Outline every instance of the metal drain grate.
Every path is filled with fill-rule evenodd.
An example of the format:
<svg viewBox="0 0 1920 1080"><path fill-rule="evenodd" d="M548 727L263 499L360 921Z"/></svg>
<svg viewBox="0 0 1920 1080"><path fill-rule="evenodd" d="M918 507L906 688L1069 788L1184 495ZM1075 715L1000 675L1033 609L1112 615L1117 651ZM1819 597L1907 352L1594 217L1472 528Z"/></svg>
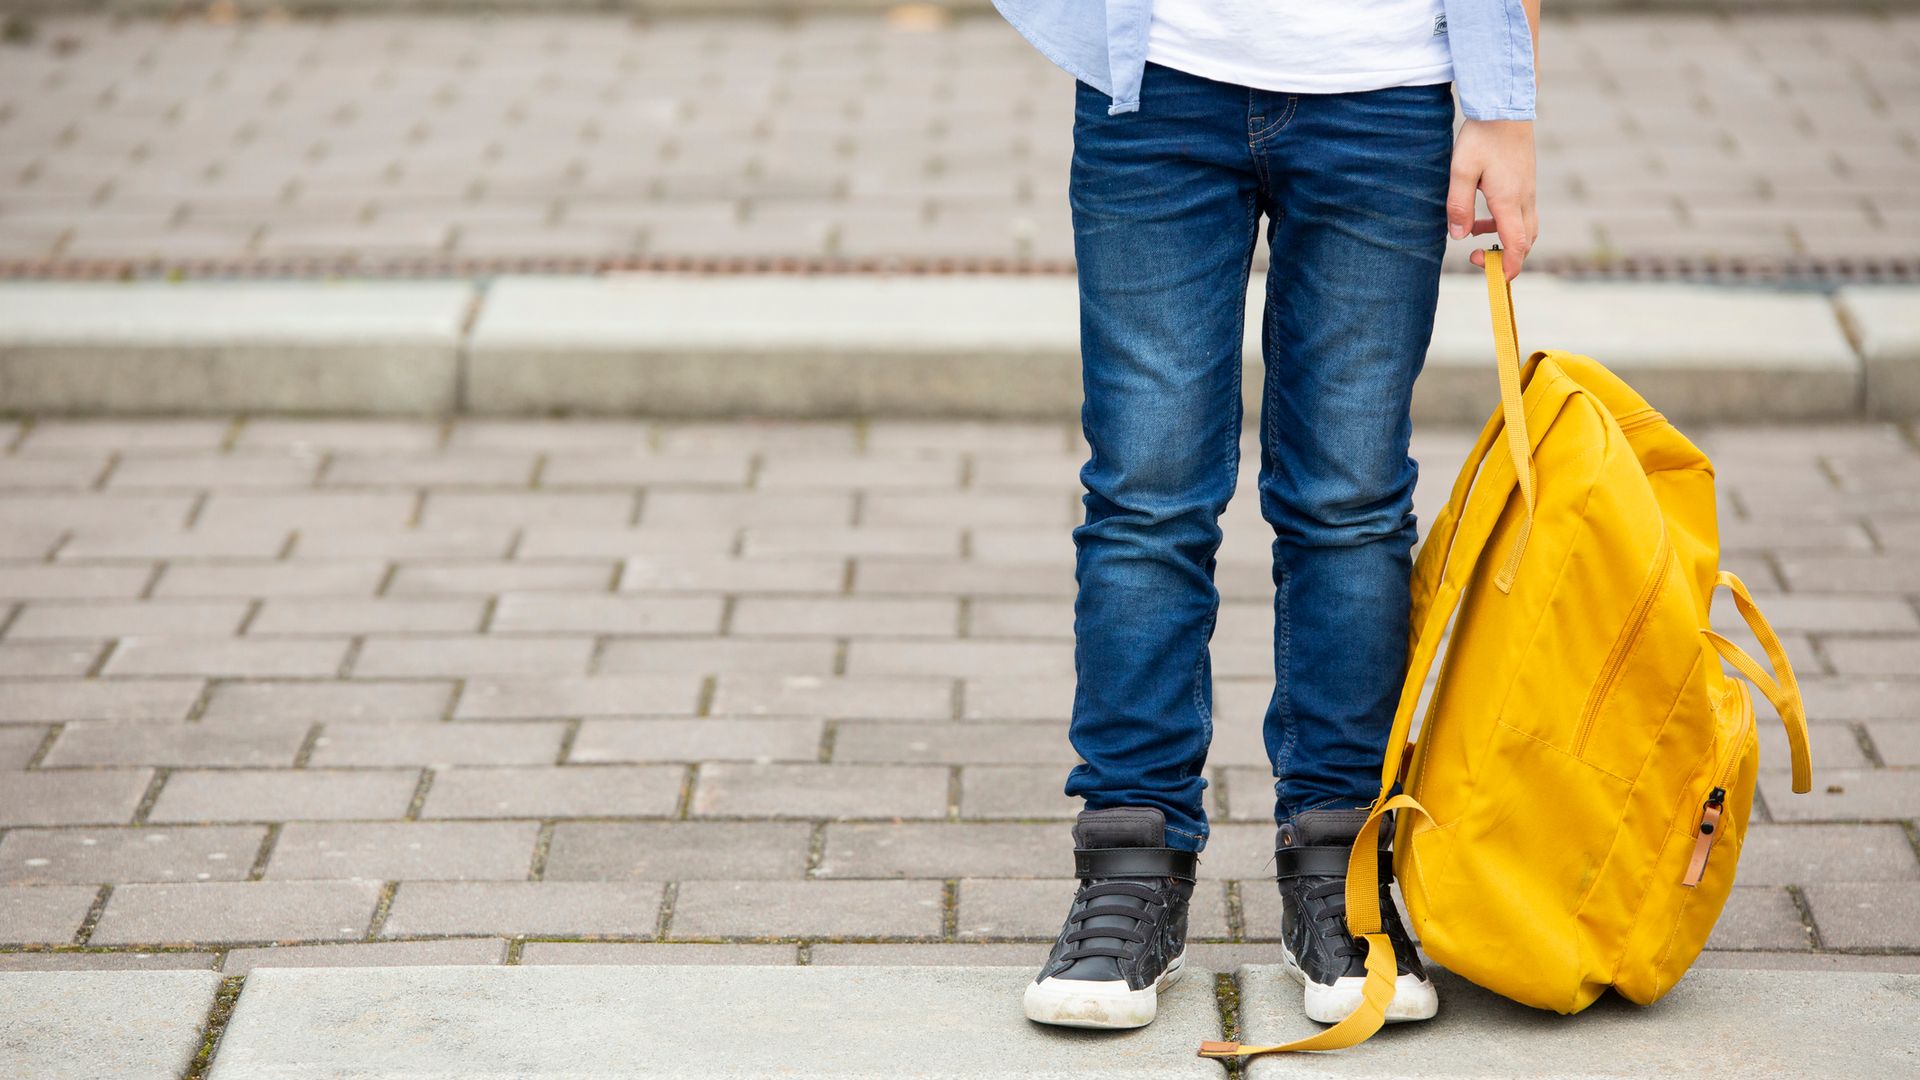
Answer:
<svg viewBox="0 0 1920 1080"><path fill-rule="evenodd" d="M0 280L154 280L348 277L405 279L490 277L504 275L589 275L643 273L841 275L845 274L965 275L974 274L1067 275L1074 271L1069 261L954 257L857 259L782 257L715 257L690 255L642 257L579 256L470 258L443 256L383 258L342 257L237 259L23 260L0 261ZM1580 279L1758 284L1815 289L1862 283L1920 284L1920 255L1892 257L1807 256L1799 257L1628 256L1601 260L1543 255L1528 263L1533 271Z"/></svg>

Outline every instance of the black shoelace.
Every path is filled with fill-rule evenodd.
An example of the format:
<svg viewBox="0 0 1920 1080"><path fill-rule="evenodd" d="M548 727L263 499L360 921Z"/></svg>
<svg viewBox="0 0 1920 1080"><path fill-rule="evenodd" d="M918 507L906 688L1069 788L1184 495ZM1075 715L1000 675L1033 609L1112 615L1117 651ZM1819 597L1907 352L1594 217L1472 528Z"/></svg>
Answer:
<svg viewBox="0 0 1920 1080"><path fill-rule="evenodd" d="M1343 958L1362 956L1362 950L1346 929L1344 906L1346 881L1341 878L1333 878L1307 889L1305 895L1307 899L1321 902L1314 907L1313 918L1323 937L1337 935L1340 944L1332 949L1334 955Z"/></svg>
<svg viewBox="0 0 1920 1080"><path fill-rule="evenodd" d="M1064 963L1090 957L1109 957L1124 960L1136 959L1140 949L1129 950L1109 945L1077 945L1073 943L1101 939L1116 939L1144 946L1150 939L1145 928L1156 924L1159 911L1164 908L1164 899L1155 888L1136 882L1121 880L1107 880L1083 887L1076 896L1076 902L1091 901L1085 908L1069 916L1069 930L1064 940L1071 946L1059 959ZM1086 927L1084 921L1100 916L1124 916L1134 921L1134 926ZM1146 902L1148 906L1144 908L1110 902L1104 904L1097 902L1103 897L1132 897Z"/></svg>

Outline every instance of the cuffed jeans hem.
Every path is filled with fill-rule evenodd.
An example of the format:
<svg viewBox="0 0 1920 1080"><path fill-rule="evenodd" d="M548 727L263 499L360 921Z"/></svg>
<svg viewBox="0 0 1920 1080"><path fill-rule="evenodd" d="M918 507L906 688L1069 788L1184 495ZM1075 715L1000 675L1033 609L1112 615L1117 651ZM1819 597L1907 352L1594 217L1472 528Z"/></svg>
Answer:
<svg viewBox="0 0 1920 1080"><path fill-rule="evenodd" d="M1276 825L1285 825L1296 820L1300 816L1310 812L1325 810L1364 810L1372 807L1372 798L1356 801L1349 799L1328 799L1297 807L1283 809L1276 806L1275 819Z"/></svg>

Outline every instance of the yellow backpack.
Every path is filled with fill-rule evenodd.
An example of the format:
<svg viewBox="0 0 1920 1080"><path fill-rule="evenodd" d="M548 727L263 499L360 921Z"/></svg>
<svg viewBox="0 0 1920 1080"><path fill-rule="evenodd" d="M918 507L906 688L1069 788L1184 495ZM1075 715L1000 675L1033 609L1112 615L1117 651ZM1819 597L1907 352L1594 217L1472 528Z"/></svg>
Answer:
<svg viewBox="0 0 1920 1080"><path fill-rule="evenodd" d="M1669 991L1701 951L1732 887L1755 787L1758 751L1753 703L1745 683L1722 674L1722 657L1766 695L1787 727L1794 792L1809 791L1811 768L1803 706L1788 658L1740 580L1719 568L1713 468L1706 457L1622 380L1588 357L1546 350L1519 364L1509 289L1495 248L1486 265L1503 403L1483 430L1417 559L1412 581L1411 658L1383 765L1382 789L1350 860L1346 900L1349 930L1367 941L1365 1003L1353 1016L1306 1039L1275 1046L1204 1043L1203 1057L1350 1047L1377 1032L1394 992L1395 954L1380 925L1375 847L1384 815L1396 813L1394 864L1415 935L1433 961L1484 987L1530 1006L1571 1014L1585 1008L1608 988L1645 1005ZM1709 629L1709 602L1724 585L1769 658L1776 680L1737 645ZM1409 742L1412 718L1450 618L1454 627L1417 744Z"/></svg>

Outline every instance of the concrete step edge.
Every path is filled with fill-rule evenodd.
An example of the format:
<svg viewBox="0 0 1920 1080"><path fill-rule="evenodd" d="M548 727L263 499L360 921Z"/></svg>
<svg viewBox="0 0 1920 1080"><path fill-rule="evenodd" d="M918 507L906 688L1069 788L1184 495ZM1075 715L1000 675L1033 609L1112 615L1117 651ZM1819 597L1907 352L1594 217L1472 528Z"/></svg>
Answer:
<svg viewBox="0 0 1920 1080"><path fill-rule="evenodd" d="M0 283L0 410L13 413L261 413L542 415L560 412L678 416L1071 418L1081 402L1076 284L1069 278L1018 276L914 277L661 276L505 277L490 282L52 283ZM1765 289L1661 283L1588 283L1524 276L1515 286L1522 347L1559 347L1596 356L1680 420L1797 420L1920 416L1920 286L1857 286L1830 296ZM1495 400L1489 319L1479 278L1450 274L1442 282L1436 328L1414 410L1423 421L1468 422L1484 419ZM1251 290L1243 346L1248 413L1256 412L1261 388L1258 290Z"/></svg>

